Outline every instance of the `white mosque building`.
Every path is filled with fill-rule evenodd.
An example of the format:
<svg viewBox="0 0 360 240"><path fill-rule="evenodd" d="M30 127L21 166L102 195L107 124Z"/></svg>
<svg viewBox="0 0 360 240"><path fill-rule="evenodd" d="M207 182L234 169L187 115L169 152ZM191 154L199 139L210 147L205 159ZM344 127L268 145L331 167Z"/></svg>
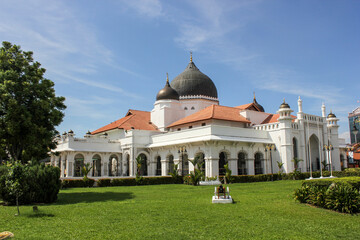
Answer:
<svg viewBox="0 0 360 240"><path fill-rule="evenodd" d="M224 165L228 163L233 175L250 175L275 173L279 171L277 162L283 162L283 172L288 173L294 170L293 158L304 159L299 163L301 171L318 171L323 161L331 165L333 170L340 170L344 155L339 148L338 127L338 120L333 112L326 115L325 105L321 106L321 116L313 115L303 112L302 101L299 96L296 116L292 115L293 111L287 103L283 102L276 113L267 113L264 109L255 99L250 103L234 107L220 106L216 87L213 81L196 67L191 57L190 62L184 71L171 81L167 80L164 88L159 91L154 104L154 108L150 111L129 110L124 117L85 135L84 138L77 138L71 130L56 139L58 144L51 154L51 164L60 167L62 178L71 178L82 177L81 166L87 163L91 164L93 168L90 174L94 178L135 176L137 171L136 158L140 156L144 160L140 171L143 176L168 176L174 165L178 164L179 173L184 175L189 173L194 168L188 160L197 157L203 162L202 169L207 177L216 177L225 173Z"/></svg>

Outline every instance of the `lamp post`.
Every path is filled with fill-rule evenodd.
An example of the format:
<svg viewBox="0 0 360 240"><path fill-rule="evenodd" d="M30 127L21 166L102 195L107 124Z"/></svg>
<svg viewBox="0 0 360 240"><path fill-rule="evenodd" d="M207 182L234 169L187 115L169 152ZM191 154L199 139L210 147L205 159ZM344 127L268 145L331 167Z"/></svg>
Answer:
<svg viewBox="0 0 360 240"><path fill-rule="evenodd" d="M184 153L187 153L186 147L184 146L182 147L180 147L178 151L178 152L181 156L181 175L183 178L184 174Z"/></svg>
<svg viewBox="0 0 360 240"><path fill-rule="evenodd" d="M265 152L269 151L270 158L271 170L271 179L273 182L273 170L272 155L272 151L276 151L276 149L275 145L273 145L269 144L265 146Z"/></svg>
<svg viewBox="0 0 360 240"><path fill-rule="evenodd" d="M324 145L324 151L327 151L327 155L330 162L330 174L331 172L330 176L331 178L333 177L332 172L332 162L331 155L331 151L334 149L332 145L328 142L328 144L326 145Z"/></svg>
<svg viewBox="0 0 360 240"><path fill-rule="evenodd" d="M354 134L355 138L355 143L357 143L357 135L359 131L356 127L355 122L353 128L352 133Z"/></svg>

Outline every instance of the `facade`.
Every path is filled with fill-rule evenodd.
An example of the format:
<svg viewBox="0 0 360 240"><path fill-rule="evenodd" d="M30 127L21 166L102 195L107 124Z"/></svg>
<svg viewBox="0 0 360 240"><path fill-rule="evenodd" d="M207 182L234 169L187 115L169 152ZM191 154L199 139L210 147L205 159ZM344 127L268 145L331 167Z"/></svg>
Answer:
<svg viewBox="0 0 360 240"><path fill-rule="evenodd" d="M351 144L354 144L359 142L360 140L360 130L359 132L360 126L360 107L358 107L352 111L348 116L349 122L350 138Z"/></svg>
<svg viewBox="0 0 360 240"><path fill-rule="evenodd" d="M198 157L203 164L201 168L206 177L216 177L225 173L224 165L228 163L233 175L249 175L275 173L279 171L277 162L283 162L282 171L286 173L292 172L295 166L292 159L296 158L303 159L298 166L301 171L318 171L324 161L332 166L333 170L341 170L340 155L345 153L340 153L338 133L338 120L333 113L326 115L325 105L321 105L321 115L313 115L303 112L301 98L299 97L296 115L293 109L285 102L281 103L276 113L267 113L257 101L255 95L251 103L234 107L220 106L216 86L212 80L198 69L191 58L189 63L185 70L170 82L168 77L164 88L158 92L154 106L150 112L135 110L129 110L125 117L111 123L92 132L88 132L83 138L76 138L72 130L57 137L58 146L51 154L51 164L61 168L61 177L72 178L82 176L81 167L88 162L93 166L91 177L116 177L135 176L137 169L136 158L140 157L142 161L140 173L145 176L167 176L176 164L179 172L184 175L189 173L194 168L188 160Z"/></svg>

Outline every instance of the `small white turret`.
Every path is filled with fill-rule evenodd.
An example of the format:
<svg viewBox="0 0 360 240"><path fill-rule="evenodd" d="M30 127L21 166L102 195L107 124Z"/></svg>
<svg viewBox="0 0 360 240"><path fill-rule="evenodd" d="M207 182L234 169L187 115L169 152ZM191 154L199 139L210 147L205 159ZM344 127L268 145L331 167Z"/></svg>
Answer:
<svg viewBox="0 0 360 240"><path fill-rule="evenodd" d="M283 102L280 106L278 111L276 112L281 115L280 116L278 120L285 120L290 119L290 120L292 119L291 114L293 111L290 107L285 101L285 98Z"/></svg>
<svg viewBox="0 0 360 240"><path fill-rule="evenodd" d="M298 102L298 112L302 113L302 100L299 95Z"/></svg>
<svg viewBox="0 0 360 240"><path fill-rule="evenodd" d="M326 104L322 103L322 108L321 106L322 112L322 117L324 117L325 119L326 115L326 110L325 105Z"/></svg>

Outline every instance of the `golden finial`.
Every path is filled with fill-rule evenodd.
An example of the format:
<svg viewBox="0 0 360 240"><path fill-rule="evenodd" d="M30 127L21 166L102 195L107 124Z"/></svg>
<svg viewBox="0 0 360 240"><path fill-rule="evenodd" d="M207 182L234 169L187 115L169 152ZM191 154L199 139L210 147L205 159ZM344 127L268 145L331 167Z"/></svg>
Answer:
<svg viewBox="0 0 360 240"><path fill-rule="evenodd" d="M253 93L253 99L256 100L255 91Z"/></svg>
<svg viewBox="0 0 360 240"><path fill-rule="evenodd" d="M166 83L169 84L169 80L168 73L166 73L167 77Z"/></svg>
<svg viewBox="0 0 360 240"><path fill-rule="evenodd" d="M192 59L192 51L190 51L190 62L194 61Z"/></svg>
<svg viewBox="0 0 360 240"><path fill-rule="evenodd" d="M283 103L287 103L285 101L285 97L283 100Z"/></svg>

